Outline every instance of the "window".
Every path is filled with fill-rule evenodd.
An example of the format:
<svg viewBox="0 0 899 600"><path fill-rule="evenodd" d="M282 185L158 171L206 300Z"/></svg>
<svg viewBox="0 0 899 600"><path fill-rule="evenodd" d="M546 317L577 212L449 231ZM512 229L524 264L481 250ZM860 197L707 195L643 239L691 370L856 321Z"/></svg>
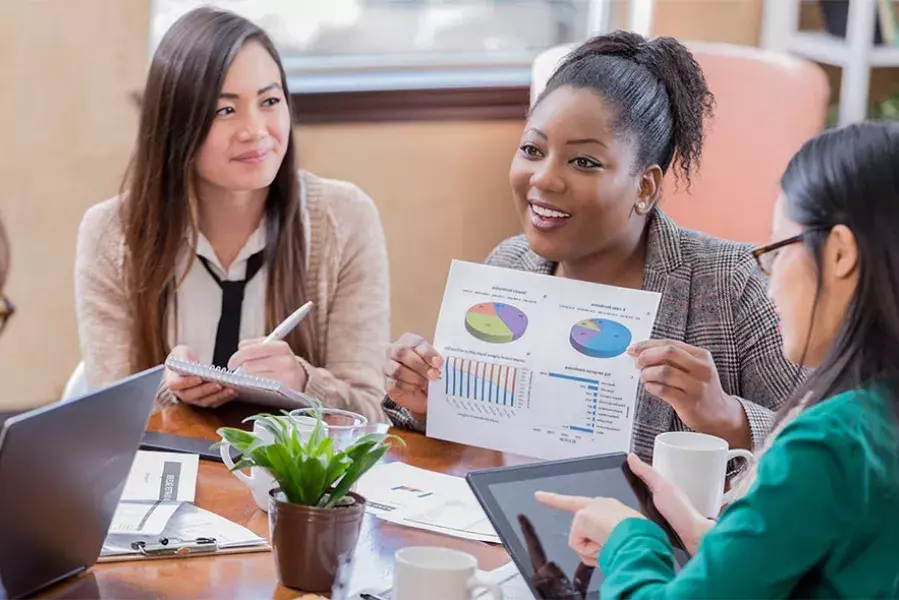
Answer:
<svg viewBox="0 0 899 600"><path fill-rule="evenodd" d="M211 0L154 0L151 29L151 50L155 48L167 28L184 13L200 5L211 5L238 13L261 25L272 37L281 52L293 94L423 89L527 86L531 60L542 50L560 44L579 41L608 28L611 0Z"/></svg>

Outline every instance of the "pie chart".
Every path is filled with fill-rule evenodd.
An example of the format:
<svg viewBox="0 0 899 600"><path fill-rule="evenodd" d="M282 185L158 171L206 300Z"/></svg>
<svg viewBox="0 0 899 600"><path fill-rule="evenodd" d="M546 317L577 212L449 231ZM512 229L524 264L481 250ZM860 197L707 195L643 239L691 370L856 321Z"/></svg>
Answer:
<svg viewBox="0 0 899 600"><path fill-rule="evenodd" d="M489 302L475 305L468 310L465 317L465 326L467 331L478 340L489 343L507 343L515 341L522 337L527 329L528 319L526 315L516 307L502 303Z"/></svg>
<svg viewBox="0 0 899 600"><path fill-rule="evenodd" d="M593 358L612 358L623 354L630 344L632 336L628 328L617 322L599 318L581 320L572 327L570 335L570 342L573 348L580 353Z"/></svg>

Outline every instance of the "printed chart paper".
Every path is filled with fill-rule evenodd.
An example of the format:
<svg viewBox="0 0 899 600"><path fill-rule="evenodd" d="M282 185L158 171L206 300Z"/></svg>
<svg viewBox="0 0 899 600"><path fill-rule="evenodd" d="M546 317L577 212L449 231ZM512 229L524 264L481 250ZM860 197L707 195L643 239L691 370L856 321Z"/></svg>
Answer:
<svg viewBox="0 0 899 600"><path fill-rule="evenodd" d="M120 503L116 509L108 533L113 534L157 535L162 533L171 518L183 503L178 501L172 502L159 502L134 502Z"/></svg>
<svg viewBox="0 0 899 600"><path fill-rule="evenodd" d="M625 351L633 343L650 338L661 294L596 284L459 261L452 262L436 330L435 346L446 359L440 379L429 384L427 434L431 437L542 459L557 459L629 450L639 376L633 360Z"/></svg>
<svg viewBox="0 0 899 600"><path fill-rule="evenodd" d="M138 532L129 530L123 532L111 531L104 542L101 556L131 555L135 553L132 543L138 541L155 544L161 536L174 540L190 540L202 537L210 537L215 539L219 548L266 546L267 541L249 530L220 516L188 503L174 503L174 509L163 528L156 532L159 535L149 535L149 531ZM118 533L128 533L133 535L115 535Z"/></svg>
<svg viewBox="0 0 899 600"><path fill-rule="evenodd" d="M399 462L379 464L360 478L356 492L366 497L366 511L384 520L397 524L463 538L500 544L499 538L467 483L462 478L418 468Z"/></svg>

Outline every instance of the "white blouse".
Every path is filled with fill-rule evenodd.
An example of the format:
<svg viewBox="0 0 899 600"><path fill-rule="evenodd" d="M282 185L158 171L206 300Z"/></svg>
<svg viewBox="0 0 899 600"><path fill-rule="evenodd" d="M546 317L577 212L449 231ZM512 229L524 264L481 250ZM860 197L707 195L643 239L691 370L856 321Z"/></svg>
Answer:
<svg viewBox="0 0 899 600"><path fill-rule="evenodd" d="M198 256L205 258L221 280L237 281L244 280L249 257L264 249L266 242L265 220L253 232L228 269L224 269L208 239L199 232L196 250L191 246L189 234L184 251L180 253L176 266L176 281L181 281L175 297L176 311L170 311L168 341L171 346L185 345L197 353L199 361L208 364L212 363L222 302L222 289L201 262ZM265 329L265 309L267 266L263 265L246 286L241 311L240 340L263 337L269 333ZM192 258L190 270L184 275Z"/></svg>

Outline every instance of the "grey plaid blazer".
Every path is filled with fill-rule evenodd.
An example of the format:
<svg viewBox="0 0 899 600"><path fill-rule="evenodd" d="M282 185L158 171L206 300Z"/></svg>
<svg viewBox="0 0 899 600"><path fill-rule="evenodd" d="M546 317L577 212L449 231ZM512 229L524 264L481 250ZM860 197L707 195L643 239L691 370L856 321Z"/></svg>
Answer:
<svg viewBox="0 0 899 600"><path fill-rule="evenodd" d="M661 293L662 299L652 334L652 338L677 340L707 350L712 354L724 391L740 400L748 417L754 445L760 448L771 427L774 413L792 392L801 375L799 369L783 357L777 316L766 294L766 281L751 255L751 246L719 239L697 232L678 228L666 215L656 209L648 224L647 255L643 289ZM641 389L638 393L632 442L633 452L650 461L655 437L665 431L689 429L668 404ZM543 274L553 274L557 265L531 251L524 235L504 240L488 257L487 264ZM406 410L385 398L384 409L396 425L423 431L424 424L415 421Z"/></svg>

